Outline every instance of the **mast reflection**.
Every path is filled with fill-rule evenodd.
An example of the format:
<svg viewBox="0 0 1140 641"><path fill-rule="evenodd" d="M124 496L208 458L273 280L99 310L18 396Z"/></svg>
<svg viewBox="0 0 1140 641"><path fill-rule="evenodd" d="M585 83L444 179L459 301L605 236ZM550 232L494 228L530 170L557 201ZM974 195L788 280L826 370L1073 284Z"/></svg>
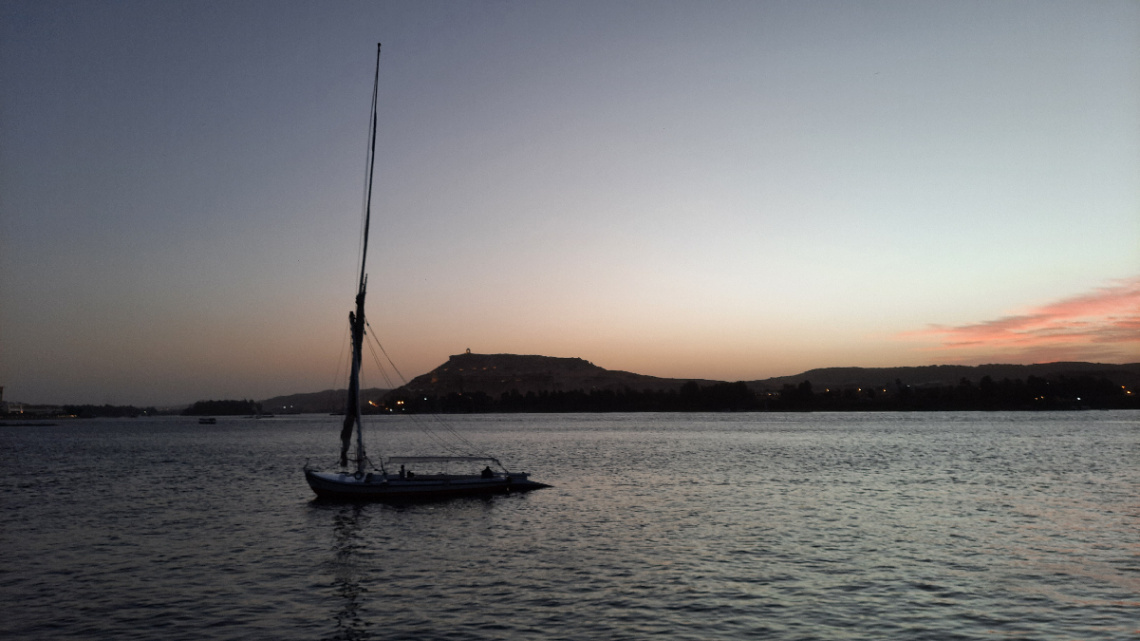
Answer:
<svg viewBox="0 0 1140 641"><path fill-rule="evenodd" d="M363 547L360 536L361 526L361 515L365 506L357 504L336 506L333 521L334 530L333 549L334 554L333 567L333 590L335 595L342 604L341 608L335 615L336 632L329 639L337 641L360 641L368 638L367 624L360 615L361 602L367 589L363 585L359 555Z"/></svg>

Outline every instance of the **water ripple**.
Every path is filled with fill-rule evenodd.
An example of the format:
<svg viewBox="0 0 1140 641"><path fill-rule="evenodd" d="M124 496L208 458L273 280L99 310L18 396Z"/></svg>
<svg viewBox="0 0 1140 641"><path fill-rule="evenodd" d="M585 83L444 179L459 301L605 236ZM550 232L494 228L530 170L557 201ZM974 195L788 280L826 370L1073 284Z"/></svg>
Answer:
<svg viewBox="0 0 1140 641"><path fill-rule="evenodd" d="M233 421L205 427L186 420L86 421L49 428L0 428L0 513L0 595L8 605L0 637L27 639L568 639L994 639L1135 639L1140 632L1140 465L1140 416L1135 412L1042 414L788 415L600 415L463 417L456 427L556 487L527 495L401 507L324 504L313 501L298 472L305 457L335 452L335 417ZM405 421L387 421L392 442L415 447L417 435Z"/></svg>

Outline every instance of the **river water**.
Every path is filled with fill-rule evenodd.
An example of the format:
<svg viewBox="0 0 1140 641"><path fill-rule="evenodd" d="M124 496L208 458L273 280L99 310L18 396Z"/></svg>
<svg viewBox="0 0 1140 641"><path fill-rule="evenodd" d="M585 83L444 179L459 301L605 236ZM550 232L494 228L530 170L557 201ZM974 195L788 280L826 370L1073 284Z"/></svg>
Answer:
<svg viewBox="0 0 1140 641"><path fill-rule="evenodd" d="M52 427L0 427L0 639L458 639L1137 639L1140 628L1140 412L1072 412L1048 413L518 415L447 417L456 432L498 454L505 464L555 486L528 494L400 507L316 503L300 472L305 460L334 461L339 427L337 417L223 418L209 427L184 418L71 421ZM385 444L406 454L433 445L408 417L381 418L367 440L374 459Z"/></svg>

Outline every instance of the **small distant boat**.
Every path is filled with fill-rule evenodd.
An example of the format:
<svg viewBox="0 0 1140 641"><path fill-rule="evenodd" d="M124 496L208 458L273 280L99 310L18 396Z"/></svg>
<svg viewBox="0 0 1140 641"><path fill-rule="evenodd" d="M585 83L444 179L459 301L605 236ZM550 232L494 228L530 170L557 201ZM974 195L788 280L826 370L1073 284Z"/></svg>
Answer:
<svg viewBox="0 0 1140 641"><path fill-rule="evenodd" d="M363 443L360 400L360 373L365 326L366 262L373 177L374 173L378 85L379 77L380 49L378 44L370 127L371 148L368 163L367 194L365 200L365 218L361 248L360 269L354 312L349 313L352 354L348 391L341 435L341 451L338 471L319 471L304 465L305 479L319 498L362 500L381 500L400 501L523 492L550 486L530 480L527 473L509 471L495 457L475 455L391 457L378 468L369 469L370 462L365 453ZM347 456L355 432L355 460ZM455 465L465 466L465 470L453 474L451 468ZM474 471L479 465L485 465L481 471Z"/></svg>
<svg viewBox="0 0 1140 641"><path fill-rule="evenodd" d="M199 418L198 423L201 424L205 424L212 425L217 423L217 419L213 417L202 417L204 418Z"/></svg>

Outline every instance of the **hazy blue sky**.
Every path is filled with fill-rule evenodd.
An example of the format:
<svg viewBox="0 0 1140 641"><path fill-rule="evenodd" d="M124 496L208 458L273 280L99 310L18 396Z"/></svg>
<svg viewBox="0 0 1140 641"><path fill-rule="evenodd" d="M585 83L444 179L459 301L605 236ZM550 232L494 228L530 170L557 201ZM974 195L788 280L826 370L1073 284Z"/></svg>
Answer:
<svg viewBox="0 0 1140 641"><path fill-rule="evenodd" d="M389 353L410 379L464 350L582 357L604 367L669 377L751 380L822 367L1073 360L1140 362L1140 2L662 2L2 2L0 6L0 381L8 401L162 404L209 398L254 398L340 386L358 247L375 43L383 42L369 318Z"/></svg>

